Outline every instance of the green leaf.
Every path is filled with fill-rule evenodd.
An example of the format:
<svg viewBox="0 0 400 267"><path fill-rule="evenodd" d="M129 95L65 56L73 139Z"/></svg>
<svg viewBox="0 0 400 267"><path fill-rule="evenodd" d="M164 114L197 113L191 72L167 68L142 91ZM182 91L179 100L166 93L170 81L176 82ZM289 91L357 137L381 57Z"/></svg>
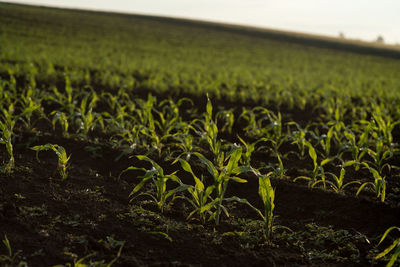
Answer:
<svg viewBox="0 0 400 267"><path fill-rule="evenodd" d="M215 179L217 179L219 175L218 171L214 166L212 162L207 159L201 154L197 152L194 152L193 154L198 157L201 162L205 165L206 165L208 171L212 176Z"/></svg>
<svg viewBox="0 0 400 267"><path fill-rule="evenodd" d="M340 172L340 175L339 180L343 181L344 177L346 172L344 168L342 168Z"/></svg>
<svg viewBox="0 0 400 267"><path fill-rule="evenodd" d="M181 183L182 183L180 179L174 174L168 174L170 175L166 175L163 177L171 180L175 182L180 184Z"/></svg>
<svg viewBox="0 0 400 267"><path fill-rule="evenodd" d="M306 141L305 144L309 149L309 154L312 159L314 163L315 166L317 163L316 164L317 160L317 156L316 152L314 148L310 143Z"/></svg>
<svg viewBox="0 0 400 267"><path fill-rule="evenodd" d="M400 239L396 239L397 243L398 243L396 248L392 256L391 257L390 261L388 262L387 267L392 267L396 261L400 254Z"/></svg>
<svg viewBox="0 0 400 267"><path fill-rule="evenodd" d="M382 236L378 244L378 245L382 243L382 242L392 230L396 230L400 231L400 227L393 226L389 228L388 228Z"/></svg>
<svg viewBox="0 0 400 267"><path fill-rule="evenodd" d="M219 199L218 198L206 204L205 206L201 207L200 212L201 213L206 212L204 211L208 211L215 207L219 202Z"/></svg>
<svg viewBox="0 0 400 267"><path fill-rule="evenodd" d="M229 178L236 182L241 183L247 183L248 181L244 179L237 177L231 177Z"/></svg>
<svg viewBox="0 0 400 267"><path fill-rule="evenodd" d="M400 242L400 239L396 239L392 244L383 251L376 256L375 255L374 259L378 259L383 257L389 253L391 251L397 246L399 246Z"/></svg>
<svg viewBox="0 0 400 267"><path fill-rule="evenodd" d="M139 191L146 183L148 181L153 177L151 176L147 177L144 177L139 184L137 184L131 192L128 197L131 197Z"/></svg>
<svg viewBox="0 0 400 267"><path fill-rule="evenodd" d="M336 158L328 158L326 159L322 161L321 160L321 165L320 163L321 167L334 160Z"/></svg>
<svg viewBox="0 0 400 267"><path fill-rule="evenodd" d="M192 186L188 185L180 185L182 186L178 186L178 187L168 191L168 192L165 196L165 200L169 198L171 196L175 194L180 192L185 191Z"/></svg>
<svg viewBox="0 0 400 267"><path fill-rule="evenodd" d="M207 93L207 100L206 111L208 115L208 116L211 120L212 116L212 111L213 109L211 101Z"/></svg>
<svg viewBox="0 0 400 267"><path fill-rule="evenodd" d="M353 165L357 163L356 162L355 160L350 160L352 161L348 161L343 164L343 167L348 167Z"/></svg>
<svg viewBox="0 0 400 267"><path fill-rule="evenodd" d="M140 159L138 160L143 160L148 162L152 164L152 165L158 172L160 176L164 176L164 172L162 168L162 167L152 160L146 156L142 155L137 155L136 158Z"/></svg>
<svg viewBox="0 0 400 267"><path fill-rule="evenodd" d="M229 161L227 165L227 175L229 175L231 174L233 169L238 166L238 161L239 161L242 154L242 149L241 147L237 147L233 152L230 157Z"/></svg>
<svg viewBox="0 0 400 267"><path fill-rule="evenodd" d="M357 197L359 194L365 186L369 185L374 186L374 184L370 182L366 182L360 186L356 194Z"/></svg>
<svg viewBox="0 0 400 267"><path fill-rule="evenodd" d="M248 166L237 166L239 167L235 167L232 171L233 174L237 175L248 172L254 172L254 169L252 167Z"/></svg>
<svg viewBox="0 0 400 267"><path fill-rule="evenodd" d="M372 173L375 180L381 180L382 178L378 172L378 171L372 168L369 168L370 172Z"/></svg>
<svg viewBox="0 0 400 267"><path fill-rule="evenodd" d="M207 199L211 193L212 193L215 188L215 187L213 184L212 186L208 186L205 191L204 198Z"/></svg>
<svg viewBox="0 0 400 267"><path fill-rule="evenodd" d="M310 181L313 179L310 177L303 176L300 176L296 177L293 181L293 182L297 182L296 181L301 179L309 181Z"/></svg>

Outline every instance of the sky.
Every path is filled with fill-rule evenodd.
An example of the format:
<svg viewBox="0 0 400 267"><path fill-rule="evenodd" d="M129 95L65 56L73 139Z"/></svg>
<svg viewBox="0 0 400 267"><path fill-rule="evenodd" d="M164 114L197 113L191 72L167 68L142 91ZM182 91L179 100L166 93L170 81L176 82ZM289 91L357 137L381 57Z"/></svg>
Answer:
<svg viewBox="0 0 400 267"><path fill-rule="evenodd" d="M394 0L259 0L129 0L35 0L10 0L4 1L0 0L0 2L10 2L62 7L112 11L131 13L156 15L197 19L270 28L284 30L333 36L339 36L340 31L348 39L360 39L366 41L374 41L380 34L384 39L385 43L400 44L400 0Z"/></svg>

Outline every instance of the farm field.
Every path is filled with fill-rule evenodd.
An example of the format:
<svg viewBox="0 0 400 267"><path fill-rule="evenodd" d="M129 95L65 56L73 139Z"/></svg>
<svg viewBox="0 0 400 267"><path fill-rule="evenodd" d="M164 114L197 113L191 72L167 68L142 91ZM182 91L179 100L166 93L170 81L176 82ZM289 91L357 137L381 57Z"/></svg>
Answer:
<svg viewBox="0 0 400 267"><path fill-rule="evenodd" d="M400 53L398 49L351 42L330 40L237 26L146 16L57 9L0 3L0 240L0 265L9 266L354 266L399 266L400 260Z"/></svg>

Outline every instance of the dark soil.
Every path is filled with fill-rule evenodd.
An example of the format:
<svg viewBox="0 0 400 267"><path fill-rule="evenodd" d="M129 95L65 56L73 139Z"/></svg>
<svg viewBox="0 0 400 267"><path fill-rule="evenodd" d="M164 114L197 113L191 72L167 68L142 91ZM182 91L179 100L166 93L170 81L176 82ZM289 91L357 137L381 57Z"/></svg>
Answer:
<svg viewBox="0 0 400 267"><path fill-rule="evenodd" d="M256 213L244 205L232 204L230 218L224 217L220 226L214 227L211 223L203 226L194 216L190 221L186 220L188 204L183 201L177 201L172 209L161 215L151 203L139 200L131 205L128 196L137 181L134 175L127 173L118 179L120 172L130 165L140 165L138 161L124 157L115 161L120 152L104 145L72 138L68 139L46 135L35 138L30 134L21 134L16 152L16 168L13 174L0 174L1 194L0 216L1 236L7 235L14 252L21 251L15 262L26 260L30 266L49 266L62 263L73 262L73 252L78 259L95 252L88 260L109 262L114 259L123 243L121 255L116 261L115 266L367 266L371 264L370 251L380 235L390 226L397 225L400 217L400 208L376 200L367 196L360 198L332 193L319 189L309 189L303 185L284 180L273 180L276 191L276 225L288 227L292 230L276 230L271 242L264 242L261 226ZM34 152L25 147L44 143L54 143L65 147L68 153L72 155L68 178L62 182L56 170L57 162L54 152L40 152L38 163ZM257 207L262 208L257 192L258 184L256 177L248 176L248 184L231 184L229 193L246 198ZM0 149L2 163L7 159L3 145ZM97 147L97 153L90 152L87 147ZM178 173L186 180L192 178L184 173ZM1 253L6 255L6 249L2 247Z"/></svg>
<svg viewBox="0 0 400 267"><path fill-rule="evenodd" d="M138 181L138 172L125 173L120 177L121 171L130 166L150 167L135 159L124 156L117 160L122 151L110 147L103 133L91 133L89 141L77 137L63 138L59 130L53 131L48 122L39 122L34 133L19 129L14 143L16 167L12 174L0 173L0 233L2 239L7 235L14 253L20 251L13 264L26 260L30 266L48 266L71 263L87 256L86 262L110 262L116 258L115 266L362 266L383 265L384 262L372 262L372 257L385 246L376 248L380 236L389 226L399 226L400 210L399 202L400 188L399 170L387 174L388 189L385 203L379 202L372 192L364 191L361 197L355 197L355 188L346 189L346 194L338 194L320 188L310 189L303 182L293 183L292 179L302 174L303 169L311 170L313 166L310 160L299 158L291 154L285 161L286 177L272 181L276 191L275 224L276 228L270 241L265 241L261 222L258 214L244 204L228 203L229 217L224 216L220 225L216 227L210 222L203 226L196 216L186 219L191 210L187 201L179 199L164 214L160 214L154 204L141 197L129 203L129 194ZM49 143L63 146L71 157L67 179L62 182L57 171L57 160L54 152L42 152L38 154L40 162L36 161L36 153L28 147ZM258 181L255 176L247 175L248 184L230 183L227 194L245 198L257 208L262 209L262 204L258 194ZM301 111L282 106L274 112L280 111L284 121L297 121L301 126L317 119L318 111L308 107ZM168 173L176 170L184 183L193 184L193 179L190 175L160 158L156 160ZM257 167L278 161L269 152L256 152L252 161ZM237 120L232 134L222 133L220 137L240 144L237 135L244 136L243 125ZM240 110L234 102L213 101L214 106L226 109L235 108L235 117L239 118ZM370 179L370 173L361 171L353 173L349 171L346 177L354 177L363 181ZM8 161L4 145L0 145L0 167ZM285 143L280 152L284 154L296 149ZM205 96L195 106L202 111L206 104ZM391 164L398 166L399 156L391 158ZM0 247L0 254L7 255L6 247ZM139 95L145 98L149 92L143 89ZM241 103L241 106L252 107L254 103ZM156 96L161 99L166 98L165 94ZM327 171L338 172L327 167ZM182 106L183 110L193 108ZM46 107L51 110L57 107ZM120 248L122 253L117 257Z"/></svg>

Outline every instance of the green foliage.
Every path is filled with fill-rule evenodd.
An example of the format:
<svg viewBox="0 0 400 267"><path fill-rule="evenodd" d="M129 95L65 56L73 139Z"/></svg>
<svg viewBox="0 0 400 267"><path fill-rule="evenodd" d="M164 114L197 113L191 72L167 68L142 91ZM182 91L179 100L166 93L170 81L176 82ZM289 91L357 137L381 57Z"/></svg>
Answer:
<svg viewBox="0 0 400 267"><path fill-rule="evenodd" d="M7 250L7 254L4 254L0 255L0 264L5 267L10 267L14 266L21 267L25 267L29 265L24 261L19 261L17 260L21 252L22 251L18 251L15 253L13 253L10 242L9 241L6 234L5 236L4 234L4 238L2 241L4 245Z"/></svg>
<svg viewBox="0 0 400 267"><path fill-rule="evenodd" d="M307 141L304 141L304 146L308 147L309 155L313 162L314 168L311 176L300 176L296 177L293 181L302 180L300 179L308 181L308 186L312 188L321 183L322 183L324 190L326 187L326 175L323 167L328 163L334 159L332 158L325 159L318 163L317 157L318 159L317 153L312 144Z"/></svg>
<svg viewBox="0 0 400 267"><path fill-rule="evenodd" d="M386 192L386 180L384 176L381 176L377 170L371 167L369 167L367 163L364 163L365 166L370 172L373 176L374 180L374 182L364 182L359 188L356 194L358 196L363 189L367 186L369 186L373 188L375 192L377 198L380 198L381 202L385 202Z"/></svg>
<svg viewBox="0 0 400 267"><path fill-rule="evenodd" d="M228 217L228 212L222 204L230 180L240 183L245 183L248 181L237 176L238 175L251 170L248 167L240 166L238 164L242 154L242 147L233 147L227 157L223 159L221 166L216 166L209 160L203 155L197 152L192 153L194 154L206 168L210 176L213 178L216 195L215 199L209 204L210 206L215 205L216 209L215 214L215 224L218 225L220 221L221 210L223 210Z"/></svg>
<svg viewBox="0 0 400 267"><path fill-rule="evenodd" d="M374 259L379 259L384 257L390 253L392 252L390 259L387 264L386 267L392 267L396 262L400 255L400 238L398 238L393 241L394 242L383 251L377 255L376 255ZM382 236L380 241L378 245L382 243L386 238L392 230L396 230L400 231L400 228L398 227L393 226L393 227L388 228Z"/></svg>
<svg viewBox="0 0 400 267"><path fill-rule="evenodd" d="M92 253L81 258L78 258L78 255L75 254L70 252L65 252L63 253L75 259L73 263L68 263L64 265L56 265L53 267L110 267L114 265L117 261L121 255L122 250L124 245L124 242L120 247L119 249L116 257L108 263L103 260L98 261L89 259L96 255L96 253Z"/></svg>
<svg viewBox="0 0 400 267"><path fill-rule="evenodd" d="M360 184L357 194L370 187L383 203L388 196L389 182L398 176L397 155L399 151L397 131L400 123L399 61L359 55L276 40L265 32L267 38L258 38L262 33L252 29L245 33L239 29L193 22L187 23L163 19L46 9L0 4L0 109L0 143L5 146L7 162L1 169L10 174L15 168L14 145L20 150L27 145L20 143L28 132L32 139L39 138L60 129L64 139L80 137L90 143L86 148L95 158L101 158L98 143L103 142L121 153L116 160L132 155L152 166L148 168L128 167L121 174L130 171L140 175L129 196L132 202L140 196L149 197L162 213L178 198L184 198L191 206L186 219L197 217L203 225L210 221L219 226L223 212L229 217L227 202L234 201L246 204L256 211L262 219L265 240L271 241L274 227L275 193L270 180L300 173L293 181L306 180L311 188L318 186L344 195L349 185ZM263 210L257 209L246 200L228 194L228 184L232 181L244 184L248 180L238 177L245 172L252 172L258 178L258 193L263 205ZM317 251L306 251L308 256L325 260L335 258L334 252L325 252L318 242L321 236L332 242L347 241L345 232L339 239L332 229L311 227L309 239L319 247ZM31 148L36 151L53 150L58 158L58 171L62 179L66 179L69 159L64 147L48 144ZM172 160L193 178L193 184L184 184L178 176L179 170L166 175L164 168ZM90 255L80 259L74 254L74 266L107 265L103 262L89 261ZM381 259L394 250L392 257L398 257L398 242L376 256ZM9 243L6 237L4 243L10 252L2 260L15 264ZM173 241L164 230L149 233ZM350 176L349 167L353 167L360 182ZM207 95L205 108L197 106L203 96ZM358 250L351 245L349 249L353 256ZM62 31L55 23L55 19L63 26ZM384 240L393 227L383 235ZM260 174L264 167L267 174Z"/></svg>
<svg viewBox="0 0 400 267"><path fill-rule="evenodd" d="M265 235L267 240L269 240L272 232L273 221L273 217L275 205L274 203L275 197L275 191L272 186L269 177L270 173L266 175L258 175L259 181L259 195L264 205L264 213L262 217L265 223Z"/></svg>
<svg viewBox="0 0 400 267"><path fill-rule="evenodd" d="M186 191L190 186L183 184L180 179L176 176L176 172L169 174L164 174L163 168L155 162L146 156L142 155L135 156L137 159L149 162L152 166L152 168L148 170L144 168L140 168L132 166L127 168L121 172L120 176L124 173L128 171L142 171L146 173L139 177L141 180L133 189L129 195L132 201L137 197L141 195L150 197L157 205L160 211L163 212L168 204L172 204L173 200L176 198L176 194L183 191ZM155 192L146 192L138 193L143 187L147 182L152 182L155 187ZM171 181L178 184L177 186L172 189L167 189L167 183ZM168 199L172 198L172 200Z"/></svg>
<svg viewBox="0 0 400 267"><path fill-rule="evenodd" d="M0 144L4 144L6 147L7 152L9 156L9 160L7 164L2 169L7 173L11 173L14 168L15 163L14 156L12 139L13 137L13 130L16 122L14 116L13 117L14 109L14 105L10 104L7 109L3 109L0 118Z"/></svg>
<svg viewBox="0 0 400 267"><path fill-rule="evenodd" d="M326 173L332 176L333 180L333 182L331 181L327 181L327 182L336 193L343 193L344 189L348 186L354 184L360 184L360 182L358 181L353 181L345 183L344 181L344 177L346 172L344 168L342 168L340 172L340 173L339 177L332 173Z"/></svg>
<svg viewBox="0 0 400 267"><path fill-rule="evenodd" d="M47 145L42 145L31 147L32 150L36 151L36 157L38 162L39 162L38 153L41 151L51 150L55 152L57 156L58 160L58 162L57 169L60 175L62 181L66 179L68 176L67 170L69 161L71 156L68 156L64 147L60 146L56 144L45 144Z"/></svg>
<svg viewBox="0 0 400 267"><path fill-rule="evenodd" d="M213 210L217 204L217 200L214 200L211 196L215 189L215 185L205 186L203 176L199 178L194 174L190 165L188 162L182 159L178 159L183 169L188 172L192 174L196 185L190 187L187 191L189 192L191 198L186 198L193 207L194 208L190 213L186 219L190 219L194 214L198 213L201 223L205 224L207 217L205 216L209 215L209 217L215 220Z"/></svg>

